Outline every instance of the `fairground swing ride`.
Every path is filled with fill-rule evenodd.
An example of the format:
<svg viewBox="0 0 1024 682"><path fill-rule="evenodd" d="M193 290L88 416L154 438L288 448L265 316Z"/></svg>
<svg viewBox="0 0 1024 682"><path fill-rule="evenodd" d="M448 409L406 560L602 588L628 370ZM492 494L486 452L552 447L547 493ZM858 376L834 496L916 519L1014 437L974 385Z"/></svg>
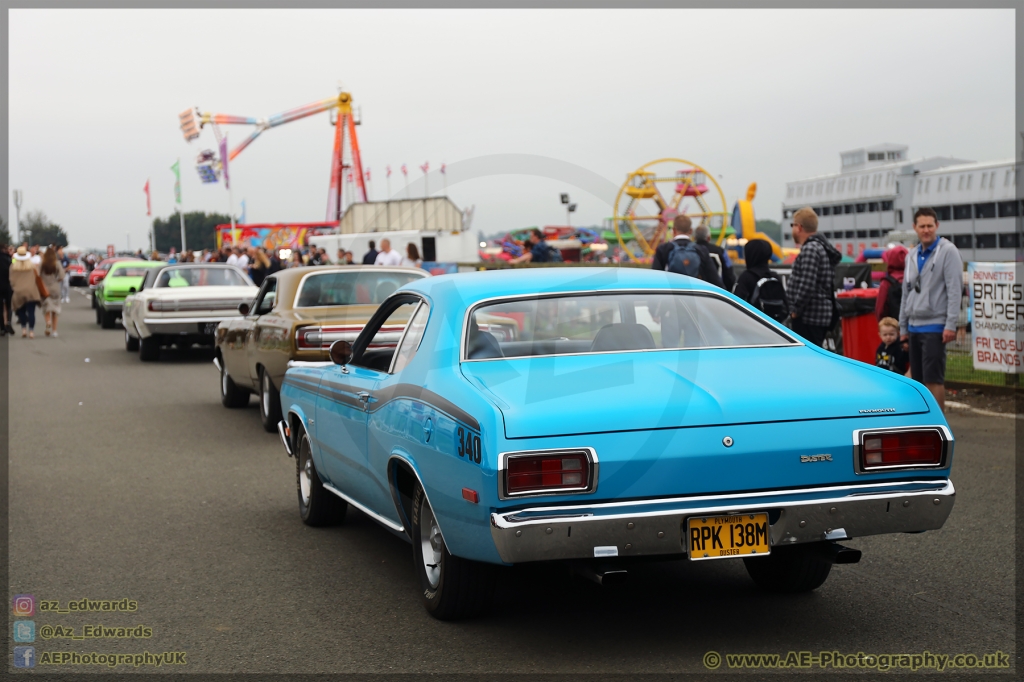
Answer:
<svg viewBox="0 0 1024 682"><path fill-rule="evenodd" d="M650 262L658 246L671 238L672 222L678 215L686 215L691 219L693 228L706 225L710 230L712 239L719 244L733 231L728 224L729 214L722 189L711 174L697 164L679 158L664 158L647 163L628 175L616 196L612 223L620 245L627 256L634 262Z"/></svg>
<svg viewBox="0 0 1024 682"><path fill-rule="evenodd" d="M356 128L361 122L353 110L351 93L340 92L336 96L292 109L264 118L260 118L200 112L198 108L185 110L179 114L181 130L187 142L199 138L202 126L211 125L219 146L224 138L219 125L252 125L254 130L228 153L228 162L232 161L261 134L269 129L326 111L331 112L330 122L335 128L326 219L329 223L339 221L346 207L342 183L347 177L356 187L351 203L368 201ZM204 183L217 182L222 171L222 161L213 150L204 150L197 156L196 169ZM345 137L349 139L349 152L346 156Z"/></svg>

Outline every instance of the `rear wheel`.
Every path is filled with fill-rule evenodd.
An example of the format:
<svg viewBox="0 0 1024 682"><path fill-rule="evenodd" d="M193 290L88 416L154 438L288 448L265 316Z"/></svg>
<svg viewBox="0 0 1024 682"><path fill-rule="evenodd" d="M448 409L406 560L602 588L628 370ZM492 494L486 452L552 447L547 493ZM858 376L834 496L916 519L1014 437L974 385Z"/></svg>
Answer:
<svg viewBox="0 0 1024 682"><path fill-rule="evenodd" d="M94 298L94 304L96 319L96 325L103 325L103 310L96 304Z"/></svg>
<svg viewBox="0 0 1024 682"><path fill-rule="evenodd" d="M307 435L303 430L298 433L299 443L296 455L296 466L297 488L300 516L305 525L317 527L336 525L343 521L349 504L324 488L311 457L311 445Z"/></svg>
<svg viewBox="0 0 1024 682"><path fill-rule="evenodd" d="M260 378L260 409L261 419L264 429L268 432L272 432L276 431L277 425L281 418L280 394L274 385L272 380L262 367L259 374Z"/></svg>
<svg viewBox="0 0 1024 682"><path fill-rule="evenodd" d="M239 408L247 406L249 402L249 393L238 387L228 374L222 358L221 359L221 371L220 384L222 405L229 408Z"/></svg>
<svg viewBox="0 0 1024 682"><path fill-rule="evenodd" d="M138 350L140 360L146 362L155 361L159 359L160 351L159 340L155 335L150 337L140 338L138 342Z"/></svg>
<svg viewBox="0 0 1024 682"><path fill-rule="evenodd" d="M125 345L126 351L133 352L138 351L139 347L139 339L135 337L132 337L127 329L125 329Z"/></svg>
<svg viewBox="0 0 1024 682"><path fill-rule="evenodd" d="M484 611L490 605L495 580L492 566L454 556L447 549L436 520L422 487L417 484L412 503L411 533L415 568L420 578L424 605L430 615L441 620L453 620L475 615Z"/></svg>
<svg viewBox="0 0 1024 682"><path fill-rule="evenodd" d="M115 328L118 315L117 311L102 311L101 309L101 324L102 328L107 329Z"/></svg>
<svg viewBox="0 0 1024 682"><path fill-rule="evenodd" d="M95 310L98 306L95 295L95 293L90 294L91 303L91 307Z"/></svg>
<svg viewBox="0 0 1024 682"><path fill-rule="evenodd" d="M767 557L745 558L744 562L748 573L758 587L767 591L786 593L795 593L811 591L821 586L829 575L833 562L826 543L811 543L786 547L773 547L771 552Z"/></svg>

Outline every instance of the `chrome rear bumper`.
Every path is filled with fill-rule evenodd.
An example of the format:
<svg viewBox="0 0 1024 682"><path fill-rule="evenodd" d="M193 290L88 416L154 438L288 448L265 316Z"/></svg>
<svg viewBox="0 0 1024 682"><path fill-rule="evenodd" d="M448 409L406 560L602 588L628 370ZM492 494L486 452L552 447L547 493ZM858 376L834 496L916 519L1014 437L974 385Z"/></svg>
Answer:
<svg viewBox="0 0 1024 682"><path fill-rule="evenodd" d="M236 318L237 316L229 317L220 316L212 317L145 318L143 322L146 326L150 334L166 334L170 335L195 334L200 334L200 325L217 324Z"/></svg>
<svg viewBox="0 0 1024 682"><path fill-rule="evenodd" d="M940 529L951 512L956 492L949 480L872 484L734 495L718 495L643 501L521 509L515 512L491 513L491 534L501 559L507 563L590 558L601 556L685 555L687 518L699 516L769 512L771 546L847 539L870 535Z"/></svg>

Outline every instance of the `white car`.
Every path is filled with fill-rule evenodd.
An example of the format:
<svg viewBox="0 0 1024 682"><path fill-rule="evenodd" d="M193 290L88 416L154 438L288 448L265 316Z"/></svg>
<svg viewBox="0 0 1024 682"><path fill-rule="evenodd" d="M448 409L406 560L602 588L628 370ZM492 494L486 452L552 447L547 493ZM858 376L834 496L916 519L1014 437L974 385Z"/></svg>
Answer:
<svg viewBox="0 0 1024 682"><path fill-rule="evenodd" d="M148 272L139 290L131 293L126 299L122 319L125 330L125 346L127 351L138 351L140 359L144 361L159 360L160 347L172 344L185 347L195 344L214 346L217 326L220 322L242 316L238 309L241 303L249 304L259 290L245 272L236 266L220 263L183 263L154 268Z"/></svg>

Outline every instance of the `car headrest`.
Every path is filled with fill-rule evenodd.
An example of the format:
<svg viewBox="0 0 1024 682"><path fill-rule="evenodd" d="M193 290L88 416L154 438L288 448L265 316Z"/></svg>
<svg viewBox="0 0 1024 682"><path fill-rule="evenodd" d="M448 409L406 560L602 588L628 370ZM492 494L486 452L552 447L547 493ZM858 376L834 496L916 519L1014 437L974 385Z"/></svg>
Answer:
<svg viewBox="0 0 1024 682"><path fill-rule="evenodd" d="M649 329L643 325L632 323L614 323L602 327L595 336L591 348L591 352L654 349L656 344Z"/></svg>
<svg viewBox="0 0 1024 682"><path fill-rule="evenodd" d="M500 358L504 357L500 345L495 337L491 334L487 332L481 332L474 316L470 315L468 359Z"/></svg>

